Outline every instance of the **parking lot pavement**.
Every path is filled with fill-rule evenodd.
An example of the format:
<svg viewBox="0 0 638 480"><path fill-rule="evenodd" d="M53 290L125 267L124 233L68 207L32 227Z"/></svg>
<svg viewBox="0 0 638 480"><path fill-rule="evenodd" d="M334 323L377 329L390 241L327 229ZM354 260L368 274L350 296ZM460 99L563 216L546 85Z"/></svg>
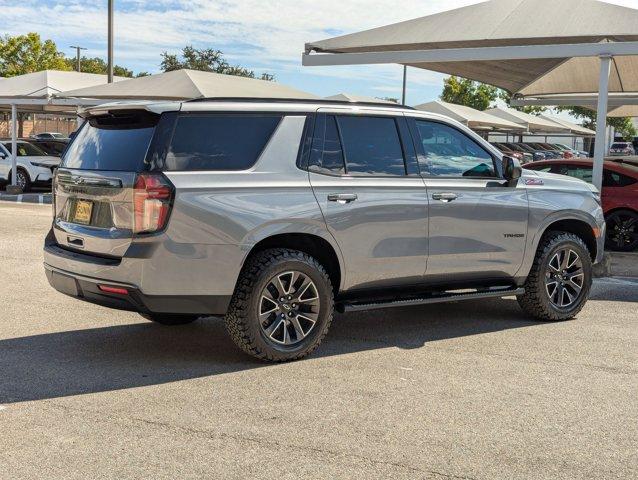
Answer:
<svg viewBox="0 0 638 480"><path fill-rule="evenodd" d="M638 280L609 279L596 281L591 300L576 321L542 324L523 317L514 299L449 304L337 316L328 337L315 355L305 361L277 366L253 362L233 347L219 319L204 319L186 327L168 328L148 323L135 314L113 311L72 300L49 289L42 268L41 244L50 220L50 206L0 204L0 414L0 478L194 478L535 479L626 479L638 477L638 314Z"/></svg>

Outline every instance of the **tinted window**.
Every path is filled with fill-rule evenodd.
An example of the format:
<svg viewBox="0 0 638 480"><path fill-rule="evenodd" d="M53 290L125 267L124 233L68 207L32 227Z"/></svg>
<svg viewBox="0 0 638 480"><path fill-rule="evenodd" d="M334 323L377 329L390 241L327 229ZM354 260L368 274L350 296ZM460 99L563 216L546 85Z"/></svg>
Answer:
<svg viewBox="0 0 638 480"><path fill-rule="evenodd" d="M218 114L220 115L186 115L178 117L173 137L166 158L165 164L167 170L244 170L250 168L255 164L264 148L274 132L282 117L278 115L267 114L259 115Z"/></svg>
<svg viewBox="0 0 638 480"><path fill-rule="evenodd" d="M394 118L378 117L341 116L337 117L339 130L341 135L343 151L345 157L347 173L355 175L406 176L405 165L402 148L396 123Z"/></svg>
<svg viewBox="0 0 638 480"><path fill-rule="evenodd" d="M32 144L25 142L17 142L17 157L40 156L46 156L46 154L43 150L36 146ZM9 152L12 152L12 143L10 142L3 143Z"/></svg>
<svg viewBox="0 0 638 480"><path fill-rule="evenodd" d="M593 183L593 171L591 167L585 166L561 165L555 168L554 172L580 179L589 183ZM637 182L637 180L625 175L609 170L605 169L603 173L603 187L622 187L631 185Z"/></svg>
<svg viewBox="0 0 638 480"><path fill-rule="evenodd" d="M328 171L339 174L345 173L343 151L335 117L333 116L326 117L326 122L324 140L324 147L322 155L321 168Z"/></svg>
<svg viewBox="0 0 638 480"><path fill-rule="evenodd" d="M604 173L603 186L614 187L623 187L635 184L638 180L628 176L615 172L616 171L605 170Z"/></svg>
<svg viewBox="0 0 638 480"><path fill-rule="evenodd" d="M433 122L416 120L417 126L422 142L425 155L423 170L431 175L442 176L490 177L496 176L492 156L477 143L456 129L444 124Z"/></svg>
<svg viewBox="0 0 638 480"><path fill-rule="evenodd" d="M143 169L143 163L158 119L157 115L151 115L144 112L139 113L110 115L94 118L82 126L65 152L62 163L64 167L91 170L136 171Z"/></svg>
<svg viewBox="0 0 638 480"><path fill-rule="evenodd" d="M580 179L589 183L592 183L593 179L592 167L572 165L560 165L555 168L554 174L556 173Z"/></svg>

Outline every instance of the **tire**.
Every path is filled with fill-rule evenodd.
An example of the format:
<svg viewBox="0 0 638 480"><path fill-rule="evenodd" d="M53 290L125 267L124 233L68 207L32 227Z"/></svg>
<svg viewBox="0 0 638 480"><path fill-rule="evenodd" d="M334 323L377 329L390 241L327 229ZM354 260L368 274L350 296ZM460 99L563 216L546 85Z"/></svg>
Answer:
<svg viewBox="0 0 638 480"><path fill-rule="evenodd" d="M150 321L163 325L167 326L171 326L184 325L189 324L201 317L197 315L162 314L153 313L151 314L139 314L144 318Z"/></svg>
<svg viewBox="0 0 638 480"><path fill-rule="evenodd" d="M25 193L31 191L31 181L28 172L21 168L16 169L18 173L17 180L17 185L21 186L23 192ZM8 185L12 184L12 177L13 173L11 172L9 176Z"/></svg>
<svg viewBox="0 0 638 480"><path fill-rule="evenodd" d="M607 225L607 231L605 244L607 249L622 252L628 252L638 249L638 212L630 210L617 210L608 215L606 219Z"/></svg>
<svg viewBox="0 0 638 480"><path fill-rule="evenodd" d="M575 234L564 232L549 232L541 239L532 268L524 286L525 293L517 297L518 303L526 313L542 321L561 321L574 318L582 309L587 301L592 283L592 262L590 254L582 239ZM567 252L567 263L562 263L566 256L560 252ZM577 284L581 286L580 291L575 295ZM564 269L570 262L574 262L573 266ZM582 272L582 279L578 274L580 265ZM573 298L573 303L566 303ZM578 256L578 261L573 260ZM558 305L565 302L564 306Z"/></svg>
<svg viewBox="0 0 638 480"><path fill-rule="evenodd" d="M334 307L333 289L330 279L323 266L314 258L302 252L288 249L271 249L258 253L248 260L241 273L225 319L227 330L234 343L247 354L264 361L279 362L298 360L311 354L320 344L327 333L332 320Z"/></svg>

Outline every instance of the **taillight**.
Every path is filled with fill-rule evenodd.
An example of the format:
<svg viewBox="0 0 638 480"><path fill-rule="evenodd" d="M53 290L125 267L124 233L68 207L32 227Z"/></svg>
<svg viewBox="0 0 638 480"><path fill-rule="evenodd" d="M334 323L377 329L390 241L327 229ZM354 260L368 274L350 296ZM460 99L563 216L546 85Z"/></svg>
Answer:
<svg viewBox="0 0 638 480"><path fill-rule="evenodd" d="M161 230L166 226L171 207L173 196L173 187L163 175L159 174L155 174L144 173L138 175L135 182L134 191L134 233L153 233Z"/></svg>

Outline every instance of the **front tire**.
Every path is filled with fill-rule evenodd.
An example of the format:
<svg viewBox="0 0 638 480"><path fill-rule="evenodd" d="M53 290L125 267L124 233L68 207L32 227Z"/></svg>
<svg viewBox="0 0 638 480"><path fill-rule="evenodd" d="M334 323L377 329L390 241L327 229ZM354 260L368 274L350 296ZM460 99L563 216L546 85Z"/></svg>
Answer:
<svg viewBox="0 0 638 480"><path fill-rule="evenodd" d="M151 314L139 314L144 318L148 320L162 325L169 326L173 326L190 324L200 317L197 315L191 315L169 314L149 313Z"/></svg>
<svg viewBox="0 0 638 480"><path fill-rule="evenodd" d="M334 304L332 284L323 266L314 258L300 251L285 249L272 249L260 252L248 260L241 273L225 319L228 332L237 346L248 354L261 360L273 362L282 362L300 359L312 353L319 345L327 333L333 316Z"/></svg>
<svg viewBox="0 0 638 480"><path fill-rule="evenodd" d="M21 188L22 192L26 193L31 190L31 181L28 173L22 168L18 168L17 170L16 185ZM9 178L8 184L12 184L12 178L13 172L10 173Z"/></svg>
<svg viewBox="0 0 638 480"><path fill-rule="evenodd" d="M606 245L606 249L622 252L629 252L638 249L638 213L630 210L619 210L610 214L606 219L607 226Z"/></svg>
<svg viewBox="0 0 638 480"><path fill-rule="evenodd" d="M525 312L542 321L560 321L574 318L582 309L587 301L592 283L592 261L589 251L581 238L571 233L563 232L550 232L543 237L538 248L532 268L524 286L525 293L517 297L519 304Z"/></svg>

